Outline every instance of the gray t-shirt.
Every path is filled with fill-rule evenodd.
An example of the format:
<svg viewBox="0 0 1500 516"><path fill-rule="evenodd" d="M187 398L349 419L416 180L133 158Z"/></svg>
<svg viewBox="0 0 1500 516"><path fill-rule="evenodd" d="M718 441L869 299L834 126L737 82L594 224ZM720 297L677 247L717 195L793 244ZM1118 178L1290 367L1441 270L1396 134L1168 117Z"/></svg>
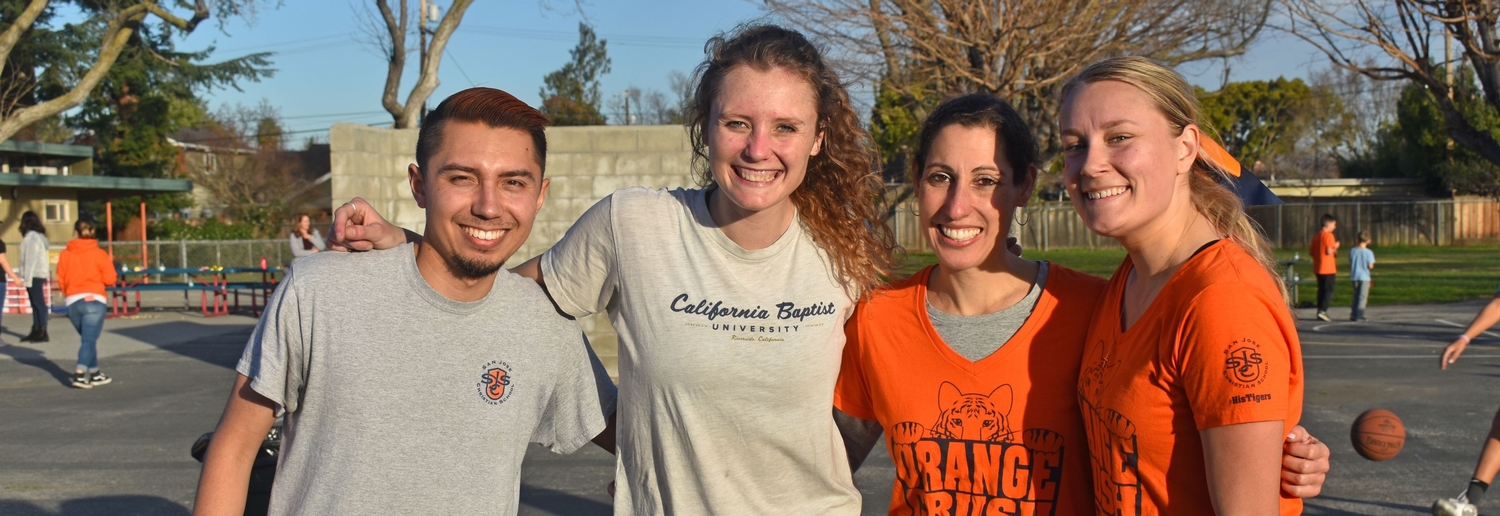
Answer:
<svg viewBox="0 0 1500 516"><path fill-rule="evenodd" d="M270 514L515 514L518 506L521 464L528 442L538 442L559 453L572 452L601 432L614 403L614 387L575 323L558 314L534 281L500 270L488 296L476 302L456 302L434 291L418 273L411 244L390 250L361 253L319 253L301 260L272 297L237 367L256 391L284 407L288 415Z"/></svg>
<svg viewBox="0 0 1500 516"><path fill-rule="evenodd" d="M541 260L544 282L560 308L575 317L606 310L620 335L617 492L614 506L616 515L858 515L861 499L852 481L842 441L832 418L832 399L844 342L843 325L852 310L852 301L833 275L826 255L801 228L800 219L770 247L749 252L731 241L708 216L707 191L631 189L616 191L588 210Z"/></svg>
<svg viewBox="0 0 1500 516"><path fill-rule="evenodd" d="M999 349L1020 329L1032 312L1046 283L1049 262L1040 262L1037 280L1026 295L1014 305L992 313L972 316L956 315L941 311L928 302L927 311L934 328L945 343L957 353L972 361L978 361L992 354Z"/></svg>

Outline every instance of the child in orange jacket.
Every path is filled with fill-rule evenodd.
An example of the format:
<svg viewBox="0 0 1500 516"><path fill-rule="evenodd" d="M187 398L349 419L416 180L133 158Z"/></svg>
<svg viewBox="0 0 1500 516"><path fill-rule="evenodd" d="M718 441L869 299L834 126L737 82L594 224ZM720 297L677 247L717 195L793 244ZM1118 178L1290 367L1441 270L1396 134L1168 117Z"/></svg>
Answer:
<svg viewBox="0 0 1500 516"><path fill-rule="evenodd" d="M75 239L68 243L65 250L59 255L57 271L58 279L65 296L69 319L80 334L81 340L78 360L71 386L86 389L112 382L111 378L100 372L95 344L102 330L106 308L106 288L116 282L117 276L110 256L97 245L94 223L80 219L75 225Z"/></svg>

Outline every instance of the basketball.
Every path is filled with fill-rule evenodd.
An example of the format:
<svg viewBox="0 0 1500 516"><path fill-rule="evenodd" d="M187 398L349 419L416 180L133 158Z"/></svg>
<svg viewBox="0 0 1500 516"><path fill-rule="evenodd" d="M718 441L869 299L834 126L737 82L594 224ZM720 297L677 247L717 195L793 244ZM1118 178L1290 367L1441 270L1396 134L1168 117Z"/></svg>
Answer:
<svg viewBox="0 0 1500 516"><path fill-rule="evenodd" d="M1403 447L1405 439L1404 425L1396 415L1388 410L1376 408L1365 411L1357 417L1351 429L1351 440L1354 448L1360 456L1373 461L1384 461L1395 457Z"/></svg>

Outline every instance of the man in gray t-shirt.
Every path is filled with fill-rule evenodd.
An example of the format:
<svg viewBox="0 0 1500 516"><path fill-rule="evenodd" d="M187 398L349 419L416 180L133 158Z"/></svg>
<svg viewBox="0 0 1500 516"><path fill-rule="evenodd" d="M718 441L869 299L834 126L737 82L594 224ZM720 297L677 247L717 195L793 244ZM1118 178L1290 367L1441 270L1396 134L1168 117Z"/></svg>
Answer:
<svg viewBox="0 0 1500 516"><path fill-rule="evenodd" d="M413 193L427 220L422 243L367 253L320 253L302 260L274 294L239 363L235 386L206 458L194 514L241 514L252 461L278 407L288 415L270 514L516 514L518 504L521 462L528 442L538 442L559 453L571 452L597 436L600 445L613 452L613 432L606 432L606 418L614 412L615 389L575 323L560 315L533 281L499 269L524 241L545 196L547 181L543 178L545 118L507 93L475 87L452 96L426 117L409 177Z"/></svg>

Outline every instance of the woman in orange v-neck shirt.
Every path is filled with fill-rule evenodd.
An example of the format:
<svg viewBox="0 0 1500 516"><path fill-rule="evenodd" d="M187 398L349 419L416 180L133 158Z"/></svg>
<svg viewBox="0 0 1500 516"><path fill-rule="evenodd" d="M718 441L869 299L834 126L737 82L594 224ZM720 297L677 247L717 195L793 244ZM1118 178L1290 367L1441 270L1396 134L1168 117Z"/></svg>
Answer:
<svg viewBox="0 0 1500 516"><path fill-rule="evenodd" d="M1104 514L1301 514L1302 500L1281 495L1275 451L1301 416L1303 377L1299 339L1266 241L1245 216L1236 194L1219 182L1225 172L1203 154L1199 143L1210 138L1199 125L1199 106L1188 83L1175 71L1143 58L1127 57L1096 62L1064 86L1060 125L1066 165L1064 182L1080 215L1093 232L1117 239L1130 254L1105 289L1088 335L1078 387L1092 453L1096 500Z"/></svg>

